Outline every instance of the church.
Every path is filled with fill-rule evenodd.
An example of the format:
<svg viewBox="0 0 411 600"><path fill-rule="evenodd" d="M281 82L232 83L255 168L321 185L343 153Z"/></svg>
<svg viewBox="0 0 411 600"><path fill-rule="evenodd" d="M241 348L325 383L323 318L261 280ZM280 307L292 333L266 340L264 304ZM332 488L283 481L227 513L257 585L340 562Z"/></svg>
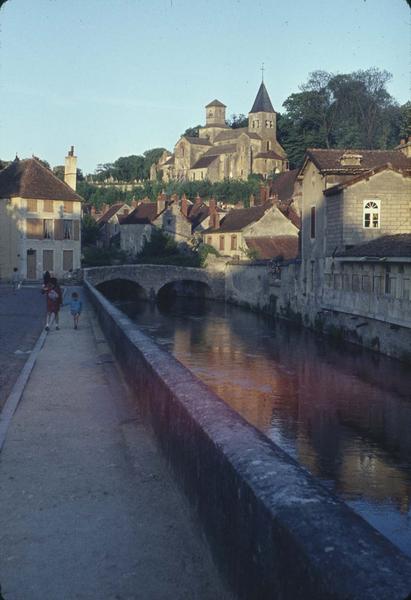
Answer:
<svg viewBox="0 0 411 600"><path fill-rule="evenodd" d="M250 174L259 174L265 178L270 175L288 170L287 154L276 139L276 114L263 80L249 114L247 127L232 129L226 124L226 106L218 100L214 100L206 106L206 125L199 128L198 137L183 135L176 144L172 153L165 151L157 164L151 168L151 180L161 179L165 182L187 180L196 181L207 180L214 182L226 179L247 179Z"/></svg>

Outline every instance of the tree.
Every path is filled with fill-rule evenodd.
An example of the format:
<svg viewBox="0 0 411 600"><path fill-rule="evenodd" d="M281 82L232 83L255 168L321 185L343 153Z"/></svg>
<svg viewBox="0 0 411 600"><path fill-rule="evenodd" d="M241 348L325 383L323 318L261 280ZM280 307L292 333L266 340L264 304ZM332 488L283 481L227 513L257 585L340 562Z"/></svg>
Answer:
<svg viewBox="0 0 411 600"><path fill-rule="evenodd" d="M199 128L201 128L201 125L198 125L194 127L190 127L186 129L182 136L193 137L199 137Z"/></svg>
<svg viewBox="0 0 411 600"><path fill-rule="evenodd" d="M46 161L41 159L38 157L34 155L33 154L33 158L39 162L45 167L50 170L51 170L50 164Z"/></svg>
<svg viewBox="0 0 411 600"><path fill-rule="evenodd" d="M52 170L54 175L63 181L64 181L65 168L64 165L58 165L52 168ZM84 181L84 176L81 170L82 169L77 169L77 182L82 181Z"/></svg>
<svg viewBox="0 0 411 600"><path fill-rule="evenodd" d="M95 220L89 215L85 214L82 219L81 226L82 236L82 246L91 246L95 245L100 235L99 228Z"/></svg>
<svg viewBox="0 0 411 600"><path fill-rule="evenodd" d="M114 168L115 176L118 180L130 182L135 180L139 180L144 178L144 172L145 160L143 156L139 155L130 155L130 156L118 158L114 163Z"/></svg>
<svg viewBox="0 0 411 600"><path fill-rule="evenodd" d="M161 156L166 149L161 147L159 148L155 148L148 150L143 153L144 159L144 169L143 171L144 175L144 179L149 179L150 175L150 169L153 164L157 163Z"/></svg>
<svg viewBox="0 0 411 600"><path fill-rule="evenodd" d="M404 113L387 91L386 86L391 77L390 73L374 68L346 74L336 75L322 71L313 72L306 83L300 87L300 92L291 94L283 104L286 113L278 116L278 139L287 152L291 167L299 166L308 147L332 148L340 147L384 149L398 144L398 132L404 129Z"/></svg>
<svg viewBox="0 0 411 600"><path fill-rule="evenodd" d="M239 128L248 127L248 117L247 117L242 113L238 114L232 114L230 118L226 120L226 123L230 128L235 129Z"/></svg>

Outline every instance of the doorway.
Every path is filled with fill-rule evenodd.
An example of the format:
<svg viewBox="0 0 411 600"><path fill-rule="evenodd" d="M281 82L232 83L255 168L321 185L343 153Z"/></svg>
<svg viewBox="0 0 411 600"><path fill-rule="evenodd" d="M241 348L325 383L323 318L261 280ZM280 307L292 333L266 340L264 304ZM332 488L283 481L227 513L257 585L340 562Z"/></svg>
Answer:
<svg viewBox="0 0 411 600"><path fill-rule="evenodd" d="M36 250L29 249L31 250L27 250L27 279L31 280L35 280L37 278L36 265Z"/></svg>

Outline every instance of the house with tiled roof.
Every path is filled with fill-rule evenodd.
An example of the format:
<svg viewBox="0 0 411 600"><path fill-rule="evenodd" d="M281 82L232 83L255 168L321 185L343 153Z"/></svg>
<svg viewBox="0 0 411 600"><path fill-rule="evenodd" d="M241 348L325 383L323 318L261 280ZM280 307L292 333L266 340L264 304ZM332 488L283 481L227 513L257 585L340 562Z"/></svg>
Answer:
<svg viewBox="0 0 411 600"><path fill-rule="evenodd" d="M137 255L142 249L146 241L150 240L153 230L158 228L178 243L190 244L194 233L209 216L208 208L199 197L192 204L184 194L180 200L175 194L169 198L163 192L158 197L156 202L151 202L147 199L142 202L126 217L121 220L120 227L120 243L122 250L131 255Z"/></svg>
<svg viewBox="0 0 411 600"><path fill-rule="evenodd" d="M99 236L98 245L102 247L109 247L112 239L119 233L121 222L127 217L131 209L129 204L123 202L113 204L110 206L97 218L96 223L99 228Z"/></svg>
<svg viewBox="0 0 411 600"><path fill-rule="evenodd" d="M45 271L53 272L56 277L61 277L65 274L80 267L81 253L81 216L83 199L76 193L77 158L74 153L72 146L65 160L65 173L63 182L35 158L23 160L16 159L0 172L0 279L10 278L14 268L17 268L22 279L39 280Z"/></svg>
<svg viewBox="0 0 411 600"><path fill-rule="evenodd" d="M281 281L282 295L279 305L288 306L302 317L305 323L341 331L349 339L398 357L409 351L411 340L411 169L410 144L405 142L393 150L341 149L308 149L298 176L301 184L302 206L301 267L291 266L285 270Z"/></svg>
<svg viewBox="0 0 411 600"><path fill-rule="evenodd" d="M295 259L298 254L298 239L299 229L292 221L279 207L277 201L271 201L248 208L237 208L230 211L220 219L215 203L210 203L210 227L202 233L204 243L213 247L222 255L241 260L252 256L263 259L281 258L285 260Z"/></svg>
<svg viewBox="0 0 411 600"><path fill-rule="evenodd" d="M161 157L159 162L153 168L151 174L152 179L156 179L160 174L165 182L174 180L188 180L199 181L207 179L213 182L227 179L246 179L252 172L266 177L274 173L279 173L289 169L286 154L276 138L276 114L264 82L262 82L248 117L248 127L233 129L226 124L226 106L216 99L206 105L206 125L199 128L198 137L182 136L176 144L172 155L168 154Z"/></svg>

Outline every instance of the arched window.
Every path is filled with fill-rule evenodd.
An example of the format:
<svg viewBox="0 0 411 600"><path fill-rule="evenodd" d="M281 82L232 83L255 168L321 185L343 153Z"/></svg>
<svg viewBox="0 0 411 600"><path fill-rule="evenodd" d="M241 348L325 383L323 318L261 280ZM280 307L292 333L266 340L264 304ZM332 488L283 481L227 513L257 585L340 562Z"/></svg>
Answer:
<svg viewBox="0 0 411 600"><path fill-rule="evenodd" d="M380 200L364 200L363 223L363 228L380 228Z"/></svg>

